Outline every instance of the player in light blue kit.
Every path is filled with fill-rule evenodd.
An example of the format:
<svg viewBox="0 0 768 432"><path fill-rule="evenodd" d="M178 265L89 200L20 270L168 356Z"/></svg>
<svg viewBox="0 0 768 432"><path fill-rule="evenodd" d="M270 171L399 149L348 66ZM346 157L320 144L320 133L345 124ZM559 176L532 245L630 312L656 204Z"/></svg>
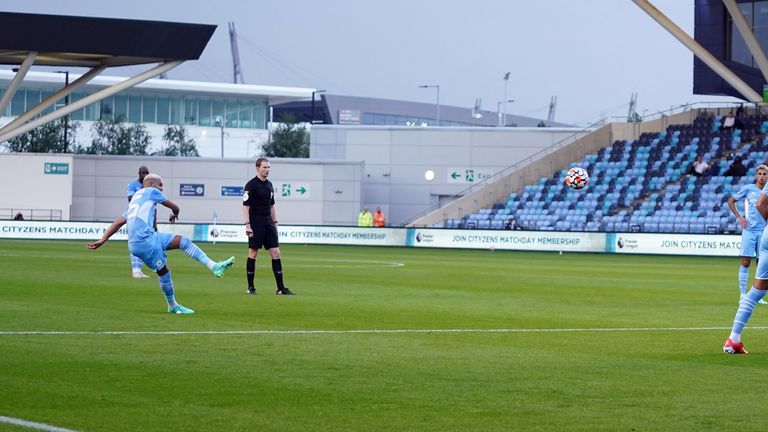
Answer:
<svg viewBox="0 0 768 432"><path fill-rule="evenodd" d="M744 186L728 199L727 203L742 228L740 259L740 266L738 276L739 288L742 298L746 293L750 263L752 258L759 259L758 253L762 234L766 226L766 222L756 208L756 204L768 179L768 165L759 165L756 171L754 184ZM738 200L744 203L744 215L740 214L736 204ZM768 304L764 300L760 300L760 304Z"/></svg>
<svg viewBox="0 0 768 432"><path fill-rule="evenodd" d="M142 188L143 181L145 177L149 172L148 167L144 166L140 166L138 172L138 179L132 180L129 184L128 182L126 193L129 204L131 199L136 192ZM142 272L143 263L141 259L131 254L130 255L133 278L147 278L148 276Z"/></svg>
<svg viewBox="0 0 768 432"><path fill-rule="evenodd" d="M214 262L197 246L185 236L156 232L156 207L158 203L170 209L173 214L168 218L172 224L178 219L179 207L168 199L162 192L162 178L154 174L147 174L144 178L143 187L134 194L127 211L113 222L100 239L87 245L91 249L97 249L102 245L123 226L127 224L128 234L128 246L131 253L139 258L157 273L160 286L166 298L168 306L168 312L180 314L193 314L194 311L177 303L175 299L174 289L170 271L166 265L166 250L176 249L180 248L191 257L197 260L210 269L215 277L221 277L232 265L234 261L234 256L222 262Z"/></svg>
<svg viewBox="0 0 768 432"><path fill-rule="evenodd" d="M756 306L765 296L768 289L768 236L762 236L759 246L759 251L754 282L751 289L741 297L730 335L723 345L723 352L730 354L748 354L741 339L741 335ZM756 204L756 209L764 220L768 218L768 187L764 186ZM768 170L768 166L762 165L757 170Z"/></svg>

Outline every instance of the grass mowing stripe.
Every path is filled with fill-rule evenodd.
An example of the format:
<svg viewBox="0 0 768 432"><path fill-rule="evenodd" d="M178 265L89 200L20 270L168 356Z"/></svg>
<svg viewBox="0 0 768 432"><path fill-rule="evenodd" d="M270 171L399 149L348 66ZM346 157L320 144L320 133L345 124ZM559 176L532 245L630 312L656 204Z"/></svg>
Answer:
<svg viewBox="0 0 768 432"><path fill-rule="evenodd" d="M282 245L286 284L300 295L291 297L268 295L275 284L269 258L258 260L255 281L259 296L246 296L245 244L200 245L213 260L237 255L236 267L220 280L179 250L168 253L179 302L199 311L193 318L168 315L156 278L132 280L125 242L108 243L95 252L84 247L85 242L0 241L0 406L0 414L85 430L161 432L171 430L294 432L335 432L340 430L444 432L448 430L495 432L524 429L532 431L674 431L768 430L768 420L749 411L767 387L768 331L768 309L757 308L745 335L750 356L725 356L721 348L738 306L737 258L674 257L305 245ZM724 394L724 383L743 383L746 376L750 382ZM21 426L0 423L0 430L24 430ZM371 262L405 264L396 267Z"/></svg>
<svg viewBox="0 0 768 432"><path fill-rule="evenodd" d="M42 423L28 421L26 420L3 416L0 416L0 423L5 423L19 426L27 428L46 431L53 432L76 432L76 431L69 429L62 428Z"/></svg>
<svg viewBox="0 0 768 432"><path fill-rule="evenodd" d="M274 334L278 335L335 334L392 334L415 333L560 333L583 332L666 332L730 330L731 327L686 327L650 328L556 328L524 329L378 329L338 330L236 330L182 331L0 331L0 335L10 336L15 335L21 336L26 335L231 335L269 335ZM750 330L768 330L767 326L750 327Z"/></svg>

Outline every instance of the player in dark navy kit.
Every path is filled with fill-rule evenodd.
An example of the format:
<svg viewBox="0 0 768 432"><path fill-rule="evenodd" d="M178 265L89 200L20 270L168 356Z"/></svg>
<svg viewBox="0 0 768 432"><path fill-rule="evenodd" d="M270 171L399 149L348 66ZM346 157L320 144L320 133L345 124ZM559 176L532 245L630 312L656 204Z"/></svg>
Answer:
<svg viewBox="0 0 768 432"><path fill-rule="evenodd" d="M261 248L267 249L272 259L272 268L277 286L276 295L294 295L284 284L277 228L278 223L275 210L274 191L272 184L268 179L271 166L267 158L258 158L255 163L257 175L246 183L244 188L242 214L245 224L245 230L249 240L249 248L246 268L247 272L248 294L256 294L254 279L256 264L258 253Z"/></svg>

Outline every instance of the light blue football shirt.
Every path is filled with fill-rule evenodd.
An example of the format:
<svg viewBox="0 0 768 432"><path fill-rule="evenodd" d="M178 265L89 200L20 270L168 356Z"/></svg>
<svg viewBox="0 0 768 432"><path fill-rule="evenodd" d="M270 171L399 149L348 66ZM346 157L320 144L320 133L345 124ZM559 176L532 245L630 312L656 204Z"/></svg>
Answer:
<svg viewBox="0 0 768 432"><path fill-rule="evenodd" d="M761 193L760 189L754 184L750 184L744 186L732 196L738 202L742 202L744 207L744 217L748 223L747 230L755 232L762 232L766 226L766 222L757 210L756 205ZM765 187L762 192L768 195L768 191Z"/></svg>
<svg viewBox="0 0 768 432"><path fill-rule="evenodd" d="M156 215L156 205L168 199L160 190L153 187L139 189L133 196L131 200L126 214L129 242L140 242L152 237L155 232L153 227Z"/></svg>
<svg viewBox="0 0 768 432"><path fill-rule="evenodd" d="M126 196L130 198L131 197L139 190L142 188L142 184L138 179L134 179L134 180L127 184Z"/></svg>

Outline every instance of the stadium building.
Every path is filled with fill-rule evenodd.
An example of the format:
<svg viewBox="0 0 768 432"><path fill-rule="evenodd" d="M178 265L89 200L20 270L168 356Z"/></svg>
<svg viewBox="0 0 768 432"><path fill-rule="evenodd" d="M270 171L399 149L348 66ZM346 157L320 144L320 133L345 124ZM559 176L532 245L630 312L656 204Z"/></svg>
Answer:
<svg viewBox="0 0 768 432"><path fill-rule="evenodd" d="M365 97L333 95L320 93L316 100L290 102L279 104L274 107L274 118L278 120L284 115L289 114L299 121L308 123L321 124L377 126L417 126L492 127L504 126L517 127L536 127L540 126L557 127L570 127L571 125L552 121L504 113L504 103L497 104L497 111L439 105L435 103L425 103Z"/></svg>
<svg viewBox="0 0 768 432"><path fill-rule="evenodd" d="M169 125L184 126L195 141L202 157L252 157L259 154L261 145L269 140L269 106L276 104L310 97L314 89L158 79L150 79L140 84L77 110L69 116L70 121L81 122L82 129L76 138L78 144L87 146L91 139L90 127L99 120L121 117L127 122L144 124L154 139L153 148L160 148L164 128ZM67 83L82 77L77 74L32 71L28 73L22 87L18 89L0 118L0 125L6 124L52 95ZM62 99L42 113L47 114L125 80L123 76L97 76L71 94L68 101ZM0 70L0 98L16 74L11 70Z"/></svg>

